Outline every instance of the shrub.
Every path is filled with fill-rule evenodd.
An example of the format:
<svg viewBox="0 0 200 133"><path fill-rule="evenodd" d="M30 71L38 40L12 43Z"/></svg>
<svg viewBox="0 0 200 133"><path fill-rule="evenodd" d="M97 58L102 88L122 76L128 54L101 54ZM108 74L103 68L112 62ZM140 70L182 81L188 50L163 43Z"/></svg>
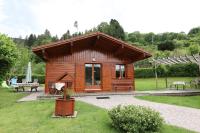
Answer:
<svg viewBox="0 0 200 133"><path fill-rule="evenodd" d="M200 48L199 44L193 44L191 45L190 45L188 49L191 55L196 54L198 54L200 52Z"/></svg>
<svg viewBox="0 0 200 133"><path fill-rule="evenodd" d="M130 133L140 133L151 132L155 132L159 131L162 126L163 122L163 120L158 112L156 112L153 110L152 109L140 106L132 106L134 105L123 106L123 107L119 105L119 106L116 107L110 110L108 113L112 121L112 125L119 130Z"/></svg>
<svg viewBox="0 0 200 133"><path fill-rule="evenodd" d="M190 64L177 64L173 65L168 68L169 69L168 74L169 76L180 77L185 77L183 76L188 77L192 77L199 76L199 69L197 64L193 64L189 63Z"/></svg>
<svg viewBox="0 0 200 133"><path fill-rule="evenodd" d="M135 77L138 78L144 78L155 77L154 70L153 68L137 68L139 69L135 69Z"/></svg>
<svg viewBox="0 0 200 133"><path fill-rule="evenodd" d="M40 62L42 63L33 64L32 70L34 74L46 75L45 74L45 63L44 62Z"/></svg>
<svg viewBox="0 0 200 133"><path fill-rule="evenodd" d="M175 45L174 42L170 41L165 41L158 44L158 50L164 51L165 50L173 51L175 49Z"/></svg>
<svg viewBox="0 0 200 133"><path fill-rule="evenodd" d="M157 67L157 73L159 77L166 77L164 76L173 77L194 77L199 76L199 69L197 64L187 63L189 64L176 64L172 65L168 66L170 65L164 65L166 66L161 65ZM139 68L135 69L135 77L138 78L144 78L155 77L155 72L154 74L155 69L153 68Z"/></svg>
<svg viewBox="0 0 200 133"><path fill-rule="evenodd" d="M6 77L10 70L13 66L14 65L16 60L17 60L18 55L16 46L14 42L13 43L12 39L3 34L0 33L0 86L2 82Z"/></svg>

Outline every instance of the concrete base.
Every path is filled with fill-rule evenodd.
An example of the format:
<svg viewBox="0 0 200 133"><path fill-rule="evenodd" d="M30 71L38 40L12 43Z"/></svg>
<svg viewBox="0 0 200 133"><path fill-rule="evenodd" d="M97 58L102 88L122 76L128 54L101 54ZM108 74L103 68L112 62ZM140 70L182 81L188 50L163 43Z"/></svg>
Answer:
<svg viewBox="0 0 200 133"><path fill-rule="evenodd" d="M149 91L137 91L121 92L105 92L89 93L76 93L71 97L77 97L94 96L101 96L106 97L114 95L124 95L141 96L149 95L164 96L191 96L200 95L200 90L198 89L193 89L195 90L191 89L177 90L165 89L167 90L162 90L158 91L160 90L153 91L155 90ZM62 97L61 95L52 95L45 94L37 96L37 99L41 100L50 99L56 99Z"/></svg>
<svg viewBox="0 0 200 133"><path fill-rule="evenodd" d="M77 117L77 113L79 112L75 111L74 110L74 115L70 116L56 116L54 112L51 117L54 118L76 118Z"/></svg>

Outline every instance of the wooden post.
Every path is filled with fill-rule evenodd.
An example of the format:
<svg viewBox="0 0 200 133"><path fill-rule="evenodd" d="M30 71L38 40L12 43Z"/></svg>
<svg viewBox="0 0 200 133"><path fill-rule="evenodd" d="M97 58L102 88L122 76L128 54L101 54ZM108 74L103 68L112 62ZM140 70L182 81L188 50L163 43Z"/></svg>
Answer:
<svg viewBox="0 0 200 133"><path fill-rule="evenodd" d="M156 83L156 90L158 87L158 83L157 76L157 72L156 67L157 69L156 60L155 63L155 71Z"/></svg>
<svg viewBox="0 0 200 133"><path fill-rule="evenodd" d="M167 75L165 78L166 86L166 88L168 88L168 84Z"/></svg>

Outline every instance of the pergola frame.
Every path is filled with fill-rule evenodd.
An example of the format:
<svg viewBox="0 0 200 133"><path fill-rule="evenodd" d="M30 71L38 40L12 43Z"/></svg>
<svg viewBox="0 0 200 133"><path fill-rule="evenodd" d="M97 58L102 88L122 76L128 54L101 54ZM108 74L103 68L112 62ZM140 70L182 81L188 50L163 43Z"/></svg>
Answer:
<svg viewBox="0 0 200 133"><path fill-rule="evenodd" d="M200 55L198 54L194 55L187 56L189 55L187 55L175 57L176 56L172 57L161 58L155 59L153 58L150 62L154 64L155 68L156 85L156 89L157 87L157 72L156 70L157 66L162 64L165 65L170 65L184 63L194 63L198 65L199 67L199 72L200 70Z"/></svg>

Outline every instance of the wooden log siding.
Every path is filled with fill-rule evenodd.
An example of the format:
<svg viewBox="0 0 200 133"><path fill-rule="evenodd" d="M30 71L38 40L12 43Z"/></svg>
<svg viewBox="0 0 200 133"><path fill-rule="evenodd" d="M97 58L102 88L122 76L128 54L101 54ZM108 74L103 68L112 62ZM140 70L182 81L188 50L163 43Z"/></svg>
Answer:
<svg viewBox="0 0 200 133"><path fill-rule="evenodd" d="M72 80L74 83L75 68L75 64L71 63L65 63L61 61L56 61L52 59L52 60L46 63L46 72L47 70L46 76L46 80L45 87L48 88L48 81L57 82L58 82L57 79L62 75L67 72L69 74L65 76L61 81ZM50 91L47 89L44 91L47 93ZM74 88L74 84L72 84L72 88Z"/></svg>
<svg viewBox="0 0 200 133"><path fill-rule="evenodd" d="M85 72L84 74L85 70L84 72L85 68L84 63L77 63L75 64L76 72L75 76L76 74L75 78L76 76L75 83L75 88L74 88L76 92L80 92L84 91L85 87Z"/></svg>
<svg viewBox="0 0 200 133"><path fill-rule="evenodd" d="M112 78L115 78L115 65L118 64L124 64L128 62L129 62L129 60L123 59L119 59L115 57L114 57L113 53L104 51L104 53L97 51L98 50L86 49L88 50L74 52L73 54L67 54L56 57L51 57L49 61L46 64L46 68L48 72L46 75L46 83L45 87L49 86L48 85L48 81L54 81L61 75L66 72L67 72L74 77L73 84L74 90L78 92L84 91L85 87L85 69L84 67L85 63L98 63L102 64L102 85L103 91L108 91L112 89ZM131 78L132 71L131 68L132 63L131 65L128 65L128 70L131 70L130 73L127 73L129 78ZM93 57L97 60L94 62L90 61Z"/></svg>
<svg viewBox="0 0 200 133"><path fill-rule="evenodd" d="M103 91L108 91L112 90L112 74L110 73L113 73L112 68L109 66L113 66L112 65L108 63L104 63L102 67L102 83Z"/></svg>

